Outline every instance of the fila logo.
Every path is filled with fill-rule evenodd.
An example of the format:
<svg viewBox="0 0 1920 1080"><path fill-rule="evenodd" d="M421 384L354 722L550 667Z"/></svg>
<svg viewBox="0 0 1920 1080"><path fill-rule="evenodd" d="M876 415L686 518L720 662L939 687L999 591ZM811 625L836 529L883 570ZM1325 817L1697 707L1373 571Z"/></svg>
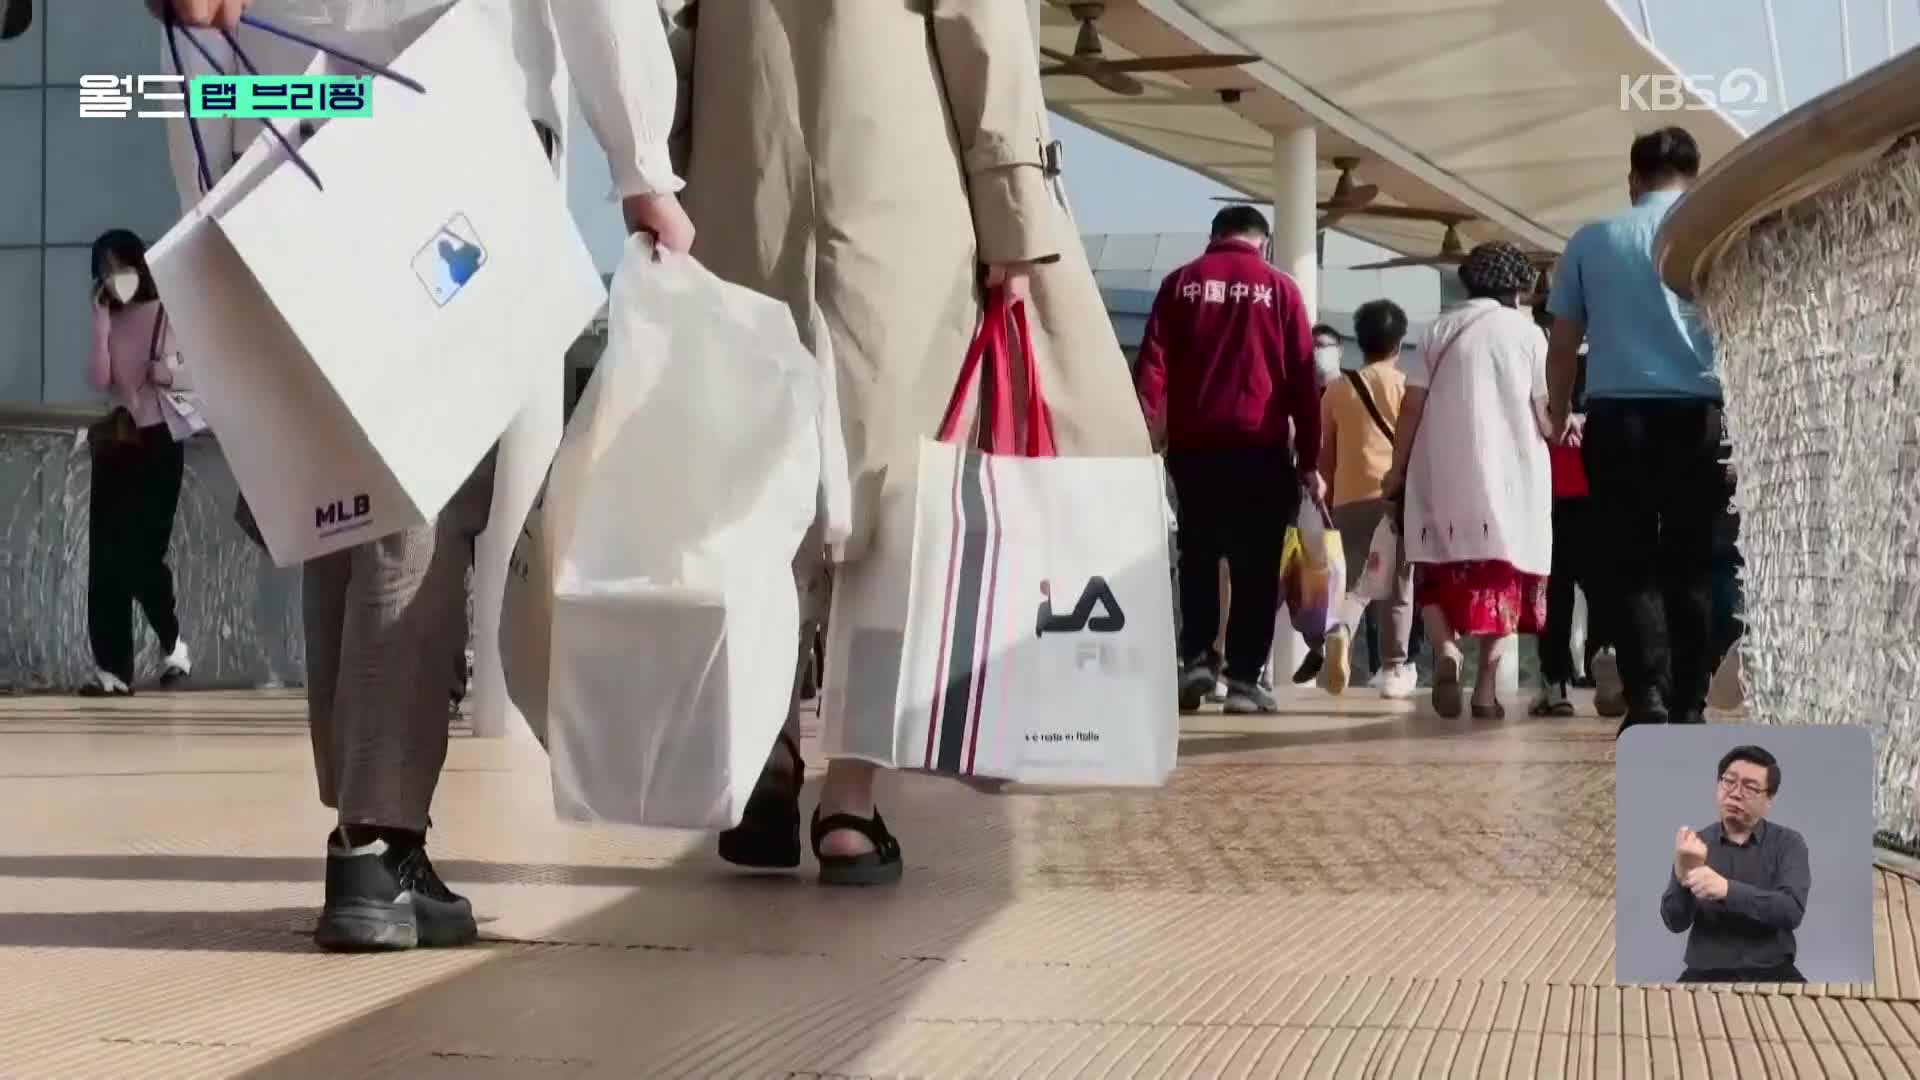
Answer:
<svg viewBox="0 0 1920 1080"><path fill-rule="evenodd" d="M1105 578L1094 576L1089 579L1072 611L1063 615L1054 613L1050 581L1041 582L1043 598L1038 610L1035 636L1086 631L1105 634L1117 633L1125 627L1125 616ZM1101 609L1101 614L1095 615L1096 608Z"/></svg>

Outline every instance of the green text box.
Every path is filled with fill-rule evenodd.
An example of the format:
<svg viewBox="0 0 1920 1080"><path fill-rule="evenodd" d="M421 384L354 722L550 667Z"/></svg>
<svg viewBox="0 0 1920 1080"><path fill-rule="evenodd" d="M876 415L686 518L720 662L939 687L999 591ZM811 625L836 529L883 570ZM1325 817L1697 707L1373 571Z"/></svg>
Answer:
<svg viewBox="0 0 1920 1080"><path fill-rule="evenodd" d="M333 118L371 116L370 76L359 75L241 76L195 76L189 84L189 115L193 117L227 117L250 118L297 117Z"/></svg>

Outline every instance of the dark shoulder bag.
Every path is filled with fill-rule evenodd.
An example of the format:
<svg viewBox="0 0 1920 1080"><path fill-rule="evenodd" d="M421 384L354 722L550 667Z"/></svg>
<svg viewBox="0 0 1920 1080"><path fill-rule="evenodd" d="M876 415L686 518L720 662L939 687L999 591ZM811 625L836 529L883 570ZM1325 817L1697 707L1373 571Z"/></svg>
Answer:
<svg viewBox="0 0 1920 1080"><path fill-rule="evenodd" d="M123 407L115 405L104 417L90 425L88 429L88 443L96 454L105 455L123 453L136 447L139 442L139 430L130 412ZM156 312L152 337L149 348L149 365L156 363L159 357L158 352L165 311Z"/></svg>
<svg viewBox="0 0 1920 1080"><path fill-rule="evenodd" d="M1362 376L1358 371L1349 370L1342 373L1355 391L1376 427L1391 444L1396 438L1394 429L1385 419L1373 398Z"/></svg>

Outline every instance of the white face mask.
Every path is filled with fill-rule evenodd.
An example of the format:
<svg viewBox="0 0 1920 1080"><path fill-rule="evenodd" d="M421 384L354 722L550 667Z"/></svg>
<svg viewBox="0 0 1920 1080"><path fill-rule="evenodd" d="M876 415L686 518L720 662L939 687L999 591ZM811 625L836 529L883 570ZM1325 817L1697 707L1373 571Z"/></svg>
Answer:
<svg viewBox="0 0 1920 1080"><path fill-rule="evenodd" d="M123 304L131 303L139 290L141 282L138 272L130 269L124 269L115 272L108 278L107 287L110 294Z"/></svg>
<svg viewBox="0 0 1920 1080"><path fill-rule="evenodd" d="M1317 346L1314 351L1314 357L1316 369L1323 379L1337 373L1342 367L1343 348L1333 344L1332 346Z"/></svg>

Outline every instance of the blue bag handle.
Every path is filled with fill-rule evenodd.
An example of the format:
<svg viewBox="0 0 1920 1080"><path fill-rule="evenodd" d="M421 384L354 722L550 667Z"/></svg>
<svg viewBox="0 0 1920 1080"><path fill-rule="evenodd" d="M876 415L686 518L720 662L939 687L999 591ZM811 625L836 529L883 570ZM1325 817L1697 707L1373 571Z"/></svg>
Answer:
<svg viewBox="0 0 1920 1080"><path fill-rule="evenodd" d="M242 24L309 47L423 94L426 89L420 83L385 66L365 60L297 32L273 24L249 14L241 17ZM176 73L185 74L177 39L183 35L217 75L225 76L229 74L192 31L180 25L171 5L165 5L164 16L169 51ZM201 187L203 194L214 186L204 142L196 120L192 116L190 103L187 121L194 148ZM325 189L317 173L274 123L263 118L262 123L293 161L320 190ZM230 31L222 29L220 33L241 65L254 77L261 74Z"/></svg>

